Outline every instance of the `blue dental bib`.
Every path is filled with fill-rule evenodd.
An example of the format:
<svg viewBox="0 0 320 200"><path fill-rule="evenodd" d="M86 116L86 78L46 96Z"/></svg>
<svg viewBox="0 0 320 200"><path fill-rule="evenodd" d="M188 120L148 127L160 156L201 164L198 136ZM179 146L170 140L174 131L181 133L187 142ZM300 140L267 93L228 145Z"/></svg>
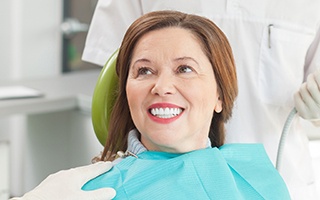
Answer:
<svg viewBox="0 0 320 200"><path fill-rule="evenodd" d="M262 145L254 144L228 144L218 148L209 148L182 154L175 154L160 152L147 151L139 154L138 158L132 157L126 157L109 171L89 181L83 186L82 190L92 190L105 187L113 187L117 192L115 199L150 199L154 200L173 199L233 199L262 199L283 200L290 199L288 191L284 182L268 158Z"/></svg>

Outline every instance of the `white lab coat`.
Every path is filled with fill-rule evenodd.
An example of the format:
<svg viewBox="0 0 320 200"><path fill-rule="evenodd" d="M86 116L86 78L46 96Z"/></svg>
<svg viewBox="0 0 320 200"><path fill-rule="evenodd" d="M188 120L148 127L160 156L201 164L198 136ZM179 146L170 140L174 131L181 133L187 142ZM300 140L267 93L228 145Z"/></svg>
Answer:
<svg viewBox="0 0 320 200"><path fill-rule="evenodd" d="M263 143L270 158L275 163L279 139L286 118L293 106L293 94L306 78L308 74L320 68L320 0L225 0L140 0L100 0L94 14L88 35L82 59L100 65L104 65L106 61L119 45L127 28L134 20L143 14L155 10L172 9L200 15L210 18L221 28L228 38L232 46L236 62L239 86L239 95L234 110L233 116L227 125L227 143L237 142L246 143ZM316 199L313 174L306 133L300 126L300 119L296 117L286 141L283 159L280 172L285 180L293 199Z"/></svg>

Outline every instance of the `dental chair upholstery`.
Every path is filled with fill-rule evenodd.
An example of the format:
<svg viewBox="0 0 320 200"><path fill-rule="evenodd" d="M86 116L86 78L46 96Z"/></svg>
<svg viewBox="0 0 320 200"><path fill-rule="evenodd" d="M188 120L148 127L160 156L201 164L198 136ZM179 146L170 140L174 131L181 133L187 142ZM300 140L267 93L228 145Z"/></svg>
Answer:
<svg viewBox="0 0 320 200"><path fill-rule="evenodd" d="M105 144L108 133L108 128L109 124L110 116L112 109L116 96L115 92L118 84L118 79L115 68L118 52L117 50L109 59L101 71L96 84L93 95L92 102L92 120L94 131L100 143L104 146Z"/></svg>

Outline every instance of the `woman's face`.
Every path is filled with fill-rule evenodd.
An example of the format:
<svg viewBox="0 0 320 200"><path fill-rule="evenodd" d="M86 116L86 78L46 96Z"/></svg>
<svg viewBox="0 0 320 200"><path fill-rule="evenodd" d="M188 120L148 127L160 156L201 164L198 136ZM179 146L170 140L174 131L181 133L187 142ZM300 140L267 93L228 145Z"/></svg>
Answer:
<svg viewBox="0 0 320 200"><path fill-rule="evenodd" d="M217 90L217 85L212 67L208 59L202 50L200 44L194 35L186 29L173 27L153 31L146 34L139 40L134 49L131 62L127 81L126 90L131 116L136 127L141 134L141 142L145 145L148 150L172 152L187 152L206 147L209 130L214 111L221 112L222 107Z"/></svg>

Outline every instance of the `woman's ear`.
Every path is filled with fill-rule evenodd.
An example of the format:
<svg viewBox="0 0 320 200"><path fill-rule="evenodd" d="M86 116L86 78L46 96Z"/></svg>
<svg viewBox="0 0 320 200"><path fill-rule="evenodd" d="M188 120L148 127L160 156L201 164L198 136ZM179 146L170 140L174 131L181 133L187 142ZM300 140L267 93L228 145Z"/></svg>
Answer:
<svg viewBox="0 0 320 200"><path fill-rule="evenodd" d="M218 99L215 105L214 110L216 113L220 113L221 112L223 108L222 107L222 102L220 97L218 97Z"/></svg>

